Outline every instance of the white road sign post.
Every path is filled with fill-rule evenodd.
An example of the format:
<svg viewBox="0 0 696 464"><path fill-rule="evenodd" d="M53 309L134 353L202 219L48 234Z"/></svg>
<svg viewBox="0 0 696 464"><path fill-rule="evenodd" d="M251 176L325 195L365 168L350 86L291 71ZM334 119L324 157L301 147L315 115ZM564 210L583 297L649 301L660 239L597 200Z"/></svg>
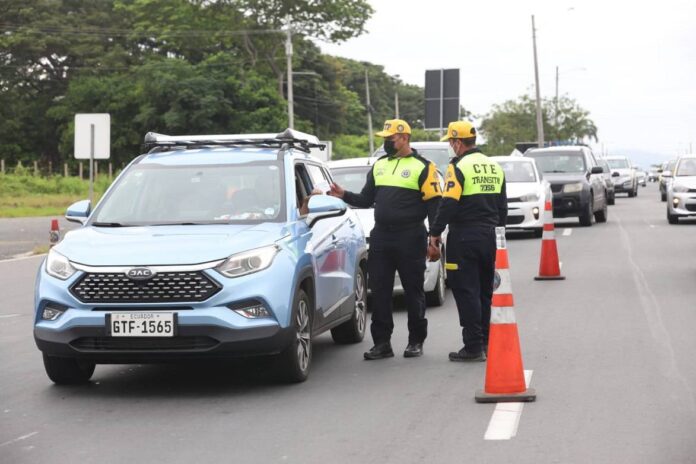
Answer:
<svg viewBox="0 0 696 464"><path fill-rule="evenodd" d="M75 114L75 120L74 143L74 155L75 159L89 159L89 200L92 208L93 207L94 159L110 159L110 114L106 113L93 113L91 114Z"/></svg>

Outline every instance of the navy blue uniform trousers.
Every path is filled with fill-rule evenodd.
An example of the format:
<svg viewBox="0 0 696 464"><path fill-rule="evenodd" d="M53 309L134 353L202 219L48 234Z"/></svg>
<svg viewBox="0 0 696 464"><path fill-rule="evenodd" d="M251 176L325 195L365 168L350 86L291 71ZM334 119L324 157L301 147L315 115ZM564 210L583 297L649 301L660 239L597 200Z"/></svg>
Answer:
<svg viewBox="0 0 696 464"><path fill-rule="evenodd" d="M371 305L372 315L371 332L374 343L376 344L390 341L394 326L392 311L393 290L396 270L398 271L404 292L408 315L409 343L422 343L427 335L427 321L425 314L424 276L427 245L427 233L424 224L404 228L375 225L370 235L370 245L368 259L368 281L371 292Z"/></svg>
<svg viewBox="0 0 696 464"><path fill-rule="evenodd" d="M450 225L447 240L446 255L446 262L451 266L447 271L448 283L454 296L458 310L464 346L465 350L470 353L479 353L487 346L488 340L495 269L496 243L495 231L493 227L482 226L454 227ZM456 265L457 269L451 269L452 265Z"/></svg>

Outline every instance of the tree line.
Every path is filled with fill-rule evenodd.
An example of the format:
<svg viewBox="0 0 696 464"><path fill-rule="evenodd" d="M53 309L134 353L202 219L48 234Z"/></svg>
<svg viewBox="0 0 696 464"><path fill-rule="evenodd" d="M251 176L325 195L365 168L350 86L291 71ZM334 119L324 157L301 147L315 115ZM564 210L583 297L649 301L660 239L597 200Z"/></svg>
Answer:
<svg viewBox="0 0 696 464"><path fill-rule="evenodd" d="M335 152L343 156L367 155L365 87L365 70L370 78L371 108L374 125L394 116L394 94L398 90L400 116L417 128L424 119L423 87L399 82L379 65L322 54L314 40L340 42L362 34L373 11L367 0L335 0L327 3L310 0L4 0L0 6L0 156L9 163L39 161L57 166L72 161L74 113L106 112L112 115L112 159L116 166L125 164L137 154L145 132L151 131L171 134L212 133L281 132L287 125L285 45L287 27L292 29L296 129L317 134L322 139L335 140ZM505 151L513 137L531 138L516 132L518 126L527 127L528 121L512 118L500 122L498 113L520 110L503 104L495 108L483 119L482 130L496 150ZM597 135L586 130L591 124L570 135L579 138ZM583 122L588 116L569 98L567 107L580 112ZM551 126L560 118L546 117Z"/></svg>

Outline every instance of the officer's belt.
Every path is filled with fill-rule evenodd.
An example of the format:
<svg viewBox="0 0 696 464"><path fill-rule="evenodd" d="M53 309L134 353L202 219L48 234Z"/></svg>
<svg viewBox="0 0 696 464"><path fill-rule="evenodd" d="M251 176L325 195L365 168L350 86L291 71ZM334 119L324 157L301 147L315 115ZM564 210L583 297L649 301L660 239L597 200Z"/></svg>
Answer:
<svg viewBox="0 0 696 464"><path fill-rule="evenodd" d="M423 220L418 222L414 222L402 224L389 224L375 223L375 229L383 230L385 231L394 232L413 229L419 227L425 227Z"/></svg>
<svg viewBox="0 0 696 464"><path fill-rule="evenodd" d="M459 231L475 230L480 231L494 231L496 227L486 224L481 224L459 223L449 223L449 230L454 232Z"/></svg>

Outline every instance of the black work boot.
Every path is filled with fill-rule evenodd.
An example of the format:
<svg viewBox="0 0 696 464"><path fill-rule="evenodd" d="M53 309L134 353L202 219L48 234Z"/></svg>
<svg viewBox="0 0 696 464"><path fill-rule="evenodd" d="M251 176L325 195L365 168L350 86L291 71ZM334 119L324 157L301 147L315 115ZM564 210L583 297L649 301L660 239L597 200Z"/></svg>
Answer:
<svg viewBox="0 0 696 464"><path fill-rule="evenodd" d="M375 360L385 358L393 357L394 355L390 342L376 343L370 350L364 353L364 359L369 360Z"/></svg>
<svg viewBox="0 0 696 464"><path fill-rule="evenodd" d="M464 348L456 352L449 352L449 360L455 362L482 362L486 361L486 355L483 350L477 353L469 353Z"/></svg>
<svg viewBox="0 0 696 464"><path fill-rule="evenodd" d="M422 356L423 352L423 343L409 343L406 348L403 354L404 357L409 358L417 357Z"/></svg>

